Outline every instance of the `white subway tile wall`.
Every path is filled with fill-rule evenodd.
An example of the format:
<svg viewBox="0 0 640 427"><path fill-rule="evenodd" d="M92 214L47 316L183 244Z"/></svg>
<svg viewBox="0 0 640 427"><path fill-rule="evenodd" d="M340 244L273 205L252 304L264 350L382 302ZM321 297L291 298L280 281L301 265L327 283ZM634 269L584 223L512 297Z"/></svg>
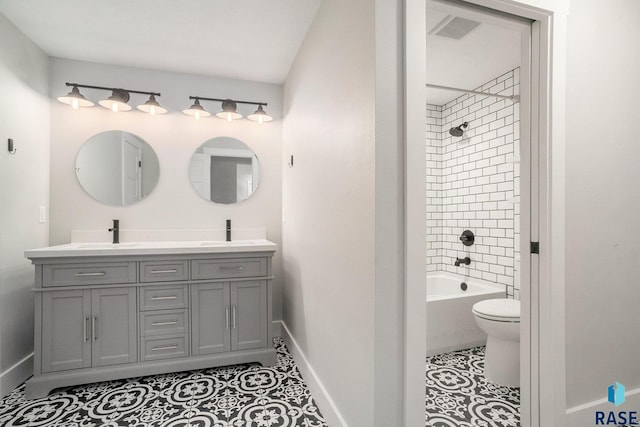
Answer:
<svg viewBox="0 0 640 427"><path fill-rule="evenodd" d="M520 174L519 103L504 99L473 94L465 94L442 106L426 105L427 132L426 145L427 192L426 197L427 229L427 272L448 271L505 285L508 297L519 299L520 231ZM519 94L519 67L486 83L475 90L504 95ZM458 238L467 228L477 236L473 246L464 246ZM449 135L449 129L468 121L469 126L462 138ZM470 266L454 266L456 257L463 258L467 256L472 260Z"/></svg>

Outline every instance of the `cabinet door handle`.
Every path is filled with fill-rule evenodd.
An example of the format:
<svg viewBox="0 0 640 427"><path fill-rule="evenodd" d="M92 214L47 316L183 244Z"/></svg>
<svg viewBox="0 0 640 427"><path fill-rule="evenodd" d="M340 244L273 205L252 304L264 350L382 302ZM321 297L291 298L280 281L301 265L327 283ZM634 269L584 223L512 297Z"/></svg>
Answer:
<svg viewBox="0 0 640 427"><path fill-rule="evenodd" d="M225 311L226 325L226 329L228 330L230 326L229 311L229 306L225 306Z"/></svg>
<svg viewBox="0 0 640 427"><path fill-rule="evenodd" d="M95 316L93 317L92 318L92 333L93 339L95 342L98 338L97 332L96 331L97 317Z"/></svg>
<svg viewBox="0 0 640 427"><path fill-rule="evenodd" d="M232 328L236 329L236 307L234 304L232 307Z"/></svg>
<svg viewBox="0 0 640 427"><path fill-rule="evenodd" d="M84 342L87 342L89 338L87 334L88 325L87 327L87 325L89 321L89 316L88 316L84 318L83 325L83 334Z"/></svg>
<svg viewBox="0 0 640 427"><path fill-rule="evenodd" d="M74 275L77 277L98 276L103 276L107 273L103 272L81 272Z"/></svg>
<svg viewBox="0 0 640 427"><path fill-rule="evenodd" d="M231 270L240 271L244 270L244 266L219 266L219 269L222 270Z"/></svg>
<svg viewBox="0 0 640 427"><path fill-rule="evenodd" d="M172 321L158 322L154 322L153 321L152 326L158 326L171 325L175 325L179 322L176 320Z"/></svg>
<svg viewBox="0 0 640 427"><path fill-rule="evenodd" d="M150 273L153 274L162 274L173 273L177 273L177 269L169 269L165 270L151 270Z"/></svg>
<svg viewBox="0 0 640 427"><path fill-rule="evenodd" d="M177 296L175 295L171 296L157 296L151 297L151 300L172 300L177 299Z"/></svg>
<svg viewBox="0 0 640 427"><path fill-rule="evenodd" d="M153 347L152 350L152 351L156 351L169 350L177 349L179 347L176 345L172 345L170 346Z"/></svg>

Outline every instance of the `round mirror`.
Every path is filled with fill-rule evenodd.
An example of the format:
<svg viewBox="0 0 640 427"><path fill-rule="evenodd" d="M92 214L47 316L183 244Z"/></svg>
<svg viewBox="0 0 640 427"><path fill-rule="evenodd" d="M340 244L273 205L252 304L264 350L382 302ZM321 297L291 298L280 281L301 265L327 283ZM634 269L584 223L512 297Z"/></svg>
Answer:
<svg viewBox="0 0 640 427"><path fill-rule="evenodd" d="M229 137L218 137L209 140L200 146L192 156L189 171L190 182L198 194L205 199L222 204L232 204L248 199L257 189L260 179L260 168L258 160L254 152L247 145L240 141Z"/></svg>
<svg viewBox="0 0 640 427"><path fill-rule="evenodd" d="M96 200L107 205L118 206L125 206L138 202L150 194L156 186L159 175L159 165L157 157L153 149L141 138L129 132L113 130L100 133L88 139L81 148L76 159L76 174L83 189Z"/></svg>

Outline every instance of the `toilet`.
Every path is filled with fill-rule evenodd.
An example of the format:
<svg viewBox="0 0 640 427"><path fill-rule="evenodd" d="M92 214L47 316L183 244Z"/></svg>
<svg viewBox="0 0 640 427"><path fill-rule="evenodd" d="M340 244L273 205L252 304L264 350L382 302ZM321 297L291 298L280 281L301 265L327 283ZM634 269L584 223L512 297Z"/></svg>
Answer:
<svg viewBox="0 0 640 427"><path fill-rule="evenodd" d="M488 335L485 353L485 361L484 374L486 379L495 383L511 387L519 387L520 373L520 355L519 351L520 337L520 301L506 298L484 300L474 304L472 310L477 326Z"/></svg>

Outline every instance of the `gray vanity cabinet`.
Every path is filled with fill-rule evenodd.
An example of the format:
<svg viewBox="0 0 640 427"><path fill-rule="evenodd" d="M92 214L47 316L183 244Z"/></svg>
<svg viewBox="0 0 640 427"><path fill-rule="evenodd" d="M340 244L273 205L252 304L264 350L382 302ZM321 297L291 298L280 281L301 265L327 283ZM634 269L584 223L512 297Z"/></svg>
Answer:
<svg viewBox="0 0 640 427"><path fill-rule="evenodd" d="M43 293L42 324L42 372L51 372L83 368L105 366L137 361L137 342L136 301L135 288L108 288L104 289L56 291Z"/></svg>
<svg viewBox="0 0 640 427"><path fill-rule="evenodd" d="M192 355L201 355L240 350L249 350L268 346L268 323L267 281L252 280L248 281L213 283L205 283L192 286L191 292L192 338Z"/></svg>
<svg viewBox="0 0 640 427"><path fill-rule="evenodd" d="M25 397L32 398L45 396L54 388L86 383L244 363L258 362L265 366L276 364L276 352L272 344L272 251L270 242L267 249L243 252L232 246L228 252L203 253L196 252L169 253L166 248L155 254L148 250L139 254L123 254L113 250L114 255L76 256L30 256L35 266L35 304L34 375L26 382Z"/></svg>
<svg viewBox="0 0 640 427"><path fill-rule="evenodd" d="M90 325L91 309L90 291L82 290L72 290L43 293L42 301L42 372L49 372L91 367L91 342L88 338Z"/></svg>
<svg viewBox="0 0 640 427"><path fill-rule="evenodd" d="M264 320L268 318L267 290L266 281L244 281L230 284L231 296L231 345L233 350L248 350L267 346L268 334L267 324Z"/></svg>
<svg viewBox="0 0 640 427"><path fill-rule="evenodd" d="M91 314L93 323L90 335L91 339L92 367L104 366L137 362L138 357L137 350L138 341L137 334L137 325L136 288L100 288L91 291Z"/></svg>
<svg viewBox="0 0 640 427"><path fill-rule="evenodd" d="M231 312L229 287L228 283L204 283L191 286L191 313L192 335L192 355L199 355L212 354L226 352L231 350Z"/></svg>

